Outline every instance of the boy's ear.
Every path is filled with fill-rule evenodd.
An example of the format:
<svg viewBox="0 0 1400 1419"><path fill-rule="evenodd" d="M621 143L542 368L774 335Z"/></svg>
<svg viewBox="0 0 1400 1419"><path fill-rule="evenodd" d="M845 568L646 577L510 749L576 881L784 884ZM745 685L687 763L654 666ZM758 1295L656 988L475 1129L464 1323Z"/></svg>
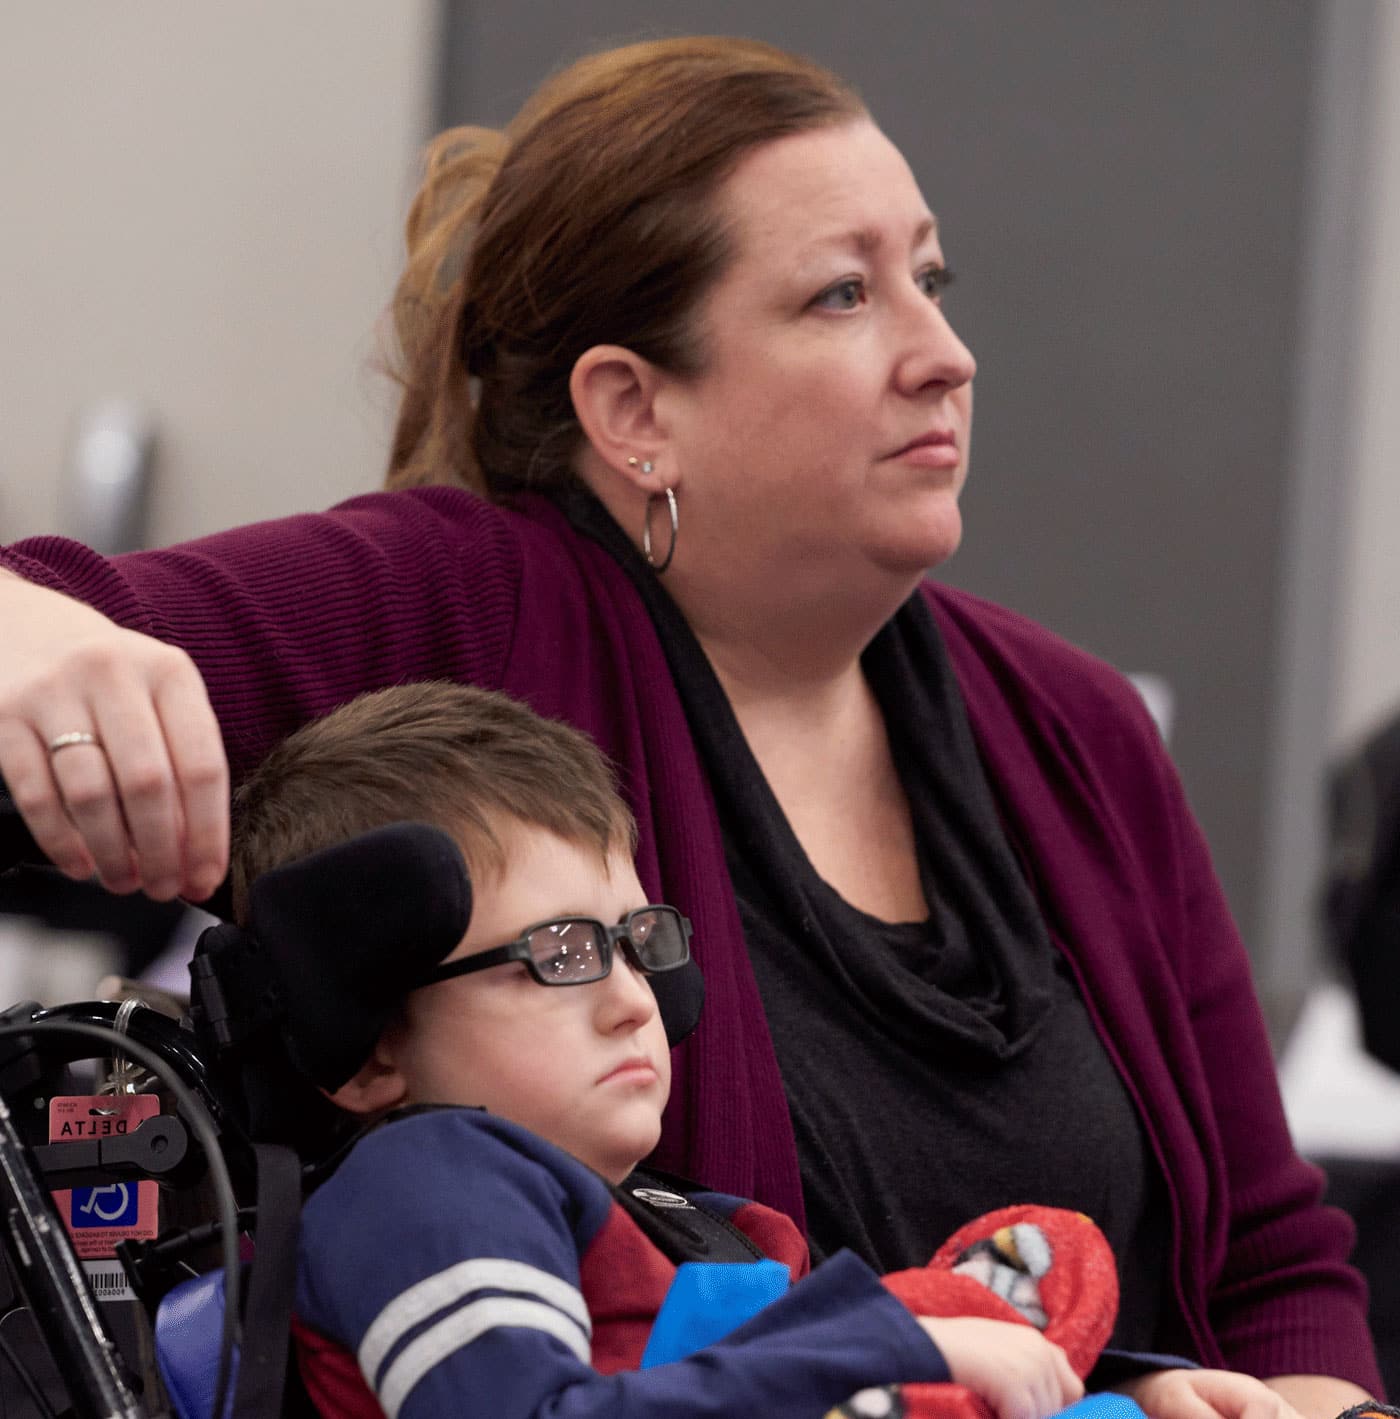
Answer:
<svg viewBox="0 0 1400 1419"><path fill-rule="evenodd" d="M327 1097L339 1108L356 1116L371 1117L385 1113L408 1100L408 1082L397 1065L393 1051L381 1040L371 1057L352 1078L333 1092L327 1091Z"/></svg>
<svg viewBox="0 0 1400 1419"><path fill-rule="evenodd" d="M576 360L570 379L570 393L579 423L595 454L610 471L642 493L650 496L667 486L678 487L679 471L671 454L669 433L658 396L662 393L668 378L649 361L619 345L594 345Z"/></svg>

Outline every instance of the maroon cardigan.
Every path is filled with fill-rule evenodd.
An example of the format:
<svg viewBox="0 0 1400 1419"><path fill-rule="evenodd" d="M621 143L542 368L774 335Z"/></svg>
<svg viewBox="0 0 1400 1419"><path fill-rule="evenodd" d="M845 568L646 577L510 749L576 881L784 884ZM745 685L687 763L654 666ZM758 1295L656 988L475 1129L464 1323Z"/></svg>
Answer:
<svg viewBox="0 0 1400 1419"><path fill-rule="evenodd" d="M623 569L543 499L527 498L508 511L454 488L362 496L328 513L260 524L157 552L105 560L63 539L32 539L0 557L12 570L81 597L121 623L183 646L200 666L222 726L235 781L286 731L367 689L412 679L453 678L499 688L589 732L614 760L640 829L638 871L645 887L690 915L708 999L700 1029L679 1051L659 1164L802 1217L800 1179L784 1093L728 879L714 805L655 631ZM1246 957L1174 771L1135 693L1111 670L1018 616L931 583L924 590L947 645L998 806L1058 945L1072 963L1095 1024L1129 1089L1166 1178L1172 1211L1174 1306L1200 1360L1257 1374L1316 1373L1345 1377L1379 1393L1362 1281L1345 1263L1353 1232L1343 1215L1319 1205L1321 1175L1292 1150Z"/></svg>

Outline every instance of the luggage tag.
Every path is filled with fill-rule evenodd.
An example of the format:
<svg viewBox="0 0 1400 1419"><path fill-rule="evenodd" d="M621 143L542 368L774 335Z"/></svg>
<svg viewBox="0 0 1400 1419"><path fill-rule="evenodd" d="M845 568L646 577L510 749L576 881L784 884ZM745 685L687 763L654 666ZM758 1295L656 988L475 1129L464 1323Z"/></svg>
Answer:
<svg viewBox="0 0 1400 1419"><path fill-rule="evenodd" d="M151 1179L53 1191L54 1202L73 1242L74 1249L99 1301L135 1299L116 1254L116 1244L129 1238L147 1240L155 1237L158 1231L159 1185ZM120 1093L99 1095L55 1096L49 1102L49 1142L88 1141L124 1134L161 1110L156 1095Z"/></svg>

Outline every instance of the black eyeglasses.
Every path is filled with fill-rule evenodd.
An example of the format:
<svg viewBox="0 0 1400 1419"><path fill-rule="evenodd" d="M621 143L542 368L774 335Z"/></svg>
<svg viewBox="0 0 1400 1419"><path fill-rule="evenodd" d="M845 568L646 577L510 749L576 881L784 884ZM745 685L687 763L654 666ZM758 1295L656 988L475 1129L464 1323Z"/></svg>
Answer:
<svg viewBox="0 0 1400 1419"><path fill-rule="evenodd" d="M524 962L535 982L547 986L571 986L605 979L613 967L613 947L620 944L630 963L643 974L658 974L680 968L690 959L691 924L677 909L664 905L647 905L628 912L617 926L608 926L599 920L583 917L561 917L538 923L508 944L440 965L423 977L416 988L511 962Z"/></svg>

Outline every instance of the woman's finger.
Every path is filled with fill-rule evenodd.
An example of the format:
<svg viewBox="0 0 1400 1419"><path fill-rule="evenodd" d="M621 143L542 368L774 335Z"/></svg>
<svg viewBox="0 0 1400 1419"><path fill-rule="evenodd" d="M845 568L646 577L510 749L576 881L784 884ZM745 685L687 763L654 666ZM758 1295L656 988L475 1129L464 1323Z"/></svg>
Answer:
<svg viewBox="0 0 1400 1419"><path fill-rule="evenodd" d="M1204 1372L1172 1371L1156 1371L1117 1388L1136 1401L1151 1419L1222 1419L1222 1415L1232 1413L1233 1409L1222 1409L1196 1392L1195 1383Z"/></svg>
<svg viewBox="0 0 1400 1419"><path fill-rule="evenodd" d="M65 700L59 709L48 703L38 732L50 755L49 770L65 812L92 857L103 884L120 893L140 887L157 900L168 900L184 890L205 895L223 877L218 858L226 837L227 791L221 740L196 670L184 655L161 647L144 666L93 666L87 678L88 705ZM187 872L185 795L187 791L205 796L198 871ZM209 768L189 774L193 788L182 782L171 750L198 765L200 738L213 744L202 751ZM156 685L164 686L169 728L155 706Z"/></svg>
<svg viewBox="0 0 1400 1419"><path fill-rule="evenodd" d="M200 899L221 882L227 858L228 779L220 732L201 679L192 661L179 650L149 645L140 676L113 675L106 696L94 696L121 813L134 855L138 882L150 896L164 900L183 892Z"/></svg>
<svg viewBox="0 0 1400 1419"><path fill-rule="evenodd" d="M1281 1397L1261 1384L1259 1388L1260 1392L1250 1397L1239 1411L1239 1419L1286 1419L1287 1415L1294 1419L1298 1419L1296 1412Z"/></svg>
<svg viewBox="0 0 1400 1419"><path fill-rule="evenodd" d="M1221 1412L1187 1386L1182 1386L1168 1391L1159 1409L1148 1409L1149 1414L1157 1415L1161 1419L1221 1419Z"/></svg>
<svg viewBox="0 0 1400 1419"><path fill-rule="evenodd" d="M123 817L101 727L89 711L72 705L52 709L38 728L49 757L49 768L66 814L82 838L102 883L114 892L130 892L140 884L127 825Z"/></svg>
<svg viewBox="0 0 1400 1419"><path fill-rule="evenodd" d="M0 773L16 808L20 812L38 847L58 869L74 879L85 880L96 872L96 864L80 833L66 812L52 770L47 747L36 730L12 720L0 723Z"/></svg>
<svg viewBox="0 0 1400 1419"><path fill-rule="evenodd" d="M106 789L110 797L105 810L118 816L135 880L134 884L159 901L176 896L181 885L182 831L173 769L160 722L153 708L147 686L138 680L135 684L115 683L106 695L94 695L98 733L102 741L109 773ZM67 778L60 778L72 815L86 833L88 828L71 799ZM88 839L101 866L104 858L90 833Z"/></svg>
<svg viewBox="0 0 1400 1419"><path fill-rule="evenodd" d="M202 679L190 662L188 674L172 675L156 685L154 706L162 727L174 774L177 802L183 826L182 893L194 900L204 900L220 885L227 871L229 844L229 772L220 729Z"/></svg>

